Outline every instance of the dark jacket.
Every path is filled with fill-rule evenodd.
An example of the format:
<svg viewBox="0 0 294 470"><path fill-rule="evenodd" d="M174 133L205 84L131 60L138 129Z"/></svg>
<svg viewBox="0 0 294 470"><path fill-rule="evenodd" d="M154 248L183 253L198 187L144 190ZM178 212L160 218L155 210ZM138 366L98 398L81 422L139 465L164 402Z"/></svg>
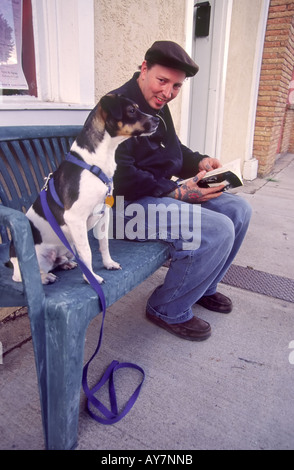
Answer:
<svg viewBox="0 0 294 470"><path fill-rule="evenodd" d="M185 179L194 176L198 171L198 163L205 156L193 151L182 145L176 134L170 111L167 105L158 112L149 106L144 97L137 82L139 71L129 81L111 93L122 94L137 103L141 111L154 116L158 115L162 118L156 132L148 137L140 137L132 138L120 144L116 152L116 158L117 168L114 177L114 196L123 195L127 201L133 201L145 196L163 197L175 189L178 185L170 178L174 176Z"/></svg>

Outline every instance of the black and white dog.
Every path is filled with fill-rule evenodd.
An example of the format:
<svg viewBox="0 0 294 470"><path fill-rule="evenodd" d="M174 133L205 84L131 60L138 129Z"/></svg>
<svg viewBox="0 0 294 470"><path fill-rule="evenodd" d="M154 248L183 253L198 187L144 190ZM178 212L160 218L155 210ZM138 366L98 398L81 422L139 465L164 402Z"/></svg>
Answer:
<svg viewBox="0 0 294 470"><path fill-rule="evenodd" d="M106 196L112 183L107 186L97 175L77 164L81 162L102 170L102 174L111 181L116 168L115 157L115 150L122 141L134 136L150 135L156 130L159 120L155 117L142 113L139 109L137 104L122 96L110 94L103 97L89 115L81 132L71 146L70 153L77 162L64 160L53 175L55 193L60 204L58 204L49 186L47 193L47 200L48 206L62 230L68 241L79 257L93 274L100 284L104 279L92 272L92 255L88 240L87 232L103 219L103 232L105 236L99 240L99 247L101 252L104 268L109 269L120 269L120 265L111 258L108 245L108 223L107 210L102 218L101 210L97 212L97 207L102 207ZM62 269L72 269L76 266L72 253L68 251L53 230L45 217L41 202L40 195L27 212L33 234L36 252L41 274L42 283L47 284L55 281L56 277L51 271L58 266ZM21 276L17 259L12 245L10 258L14 268L13 281L21 282Z"/></svg>

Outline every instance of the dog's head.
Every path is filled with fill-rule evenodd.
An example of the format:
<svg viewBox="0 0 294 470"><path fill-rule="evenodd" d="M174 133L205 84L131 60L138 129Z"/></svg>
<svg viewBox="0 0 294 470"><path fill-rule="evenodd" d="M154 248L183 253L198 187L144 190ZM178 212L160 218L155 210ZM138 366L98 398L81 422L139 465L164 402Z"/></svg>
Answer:
<svg viewBox="0 0 294 470"><path fill-rule="evenodd" d="M111 137L120 136L122 137L145 136L151 135L157 129L159 122L159 118L144 113L139 109L138 105L122 95L112 94L108 94L101 98L100 103L103 117L105 121L105 128Z"/></svg>

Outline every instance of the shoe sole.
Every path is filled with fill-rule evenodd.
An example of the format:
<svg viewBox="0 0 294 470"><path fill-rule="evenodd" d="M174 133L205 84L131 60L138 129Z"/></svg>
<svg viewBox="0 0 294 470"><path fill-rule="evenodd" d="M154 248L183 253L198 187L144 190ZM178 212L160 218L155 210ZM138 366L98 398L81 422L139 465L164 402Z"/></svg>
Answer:
<svg viewBox="0 0 294 470"><path fill-rule="evenodd" d="M160 327L168 332L173 335L182 339L184 339L190 341L194 341L199 342L203 341L207 339L211 336L211 329L210 329L205 333L203 333L203 336L195 337L187 336L179 334L169 328L169 324L168 324L157 318L156 317L156 321L152 320L154 319L147 314L146 313L146 317L148 321L159 327Z"/></svg>
<svg viewBox="0 0 294 470"><path fill-rule="evenodd" d="M211 311L224 314L227 314L232 312L233 307L228 307L226 310L221 308L220 306L219 308L217 307L209 306L209 308L205 302L198 301L197 300L196 305L199 305L208 310Z"/></svg>

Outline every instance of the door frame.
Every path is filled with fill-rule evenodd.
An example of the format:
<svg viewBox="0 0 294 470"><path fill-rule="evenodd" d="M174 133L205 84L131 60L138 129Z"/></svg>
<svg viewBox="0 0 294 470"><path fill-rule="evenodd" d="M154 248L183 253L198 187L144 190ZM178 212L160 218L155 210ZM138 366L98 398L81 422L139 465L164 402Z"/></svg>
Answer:
<svg viewBox="0 0 294 470"><path fill-rule="evenodd" d="M212 42L210 64L210 71L208 87L208 96L204 144L204 151L211 156L219 157L221 146L222 128L224 105L227 63L230 37L230 30L233 0L227 0L224 2L215 2L215 10L212 12L210 33ZM194 148L192 131L193 113L198 111L193 109L193 98L197 84L197 78L190 80L189 86L184 88L182 99L181 128L180 139L194 150L203 150L203 149ZM187 52L194 56L195 44L195 15L194 0L186 0L186 48Z"/></svg>

